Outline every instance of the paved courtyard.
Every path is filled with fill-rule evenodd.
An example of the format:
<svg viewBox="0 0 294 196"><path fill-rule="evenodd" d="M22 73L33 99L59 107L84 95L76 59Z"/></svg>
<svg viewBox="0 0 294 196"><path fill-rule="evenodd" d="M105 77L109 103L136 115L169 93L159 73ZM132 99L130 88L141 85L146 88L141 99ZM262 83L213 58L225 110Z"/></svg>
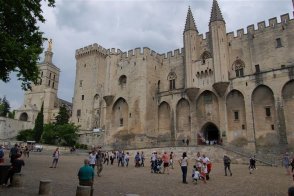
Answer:
<svg viewBox="0 0 294 196"><path fill-rule="evenodd" d="M175 169L171 170L169 175L165 174L151 174L148 161L145 168L135 168L132 161L128 168L117 167L116 162L114 166L109 165L105 165L101 177L95 176L94 195L104 196L111 196L131 194L136 194L141 196L154 195L218 195L282 195L287 195L287 190L290 185L294 185L292 179L286 175L284 170L280 167L257 166L257 169L254 174L250 175L247 169L247 165L232 165L233 176L224 176L223 167L222 163L214 163L211 178L206 185L201 182L196 185L191 182L191 172L192 168L191 159L188 171L188 184L181 184L181 172L178 164L175 165ZM73 154L65 153L61 156L59 164L57 168L49 168L52 160L51 153L41 152L43 153L31 153L30 158L24 158L26 165L21 172L24 174L24 188L8 188L4 187L0 188L0 195L6 196L29 195L37 195L40 179L48 179L52 180L52 185L53 195L59 196L68 195L68 196L75 195L76 187L78 183L77 174L78 169L82 166L83 160L88 155L84 154Z"/></svg>

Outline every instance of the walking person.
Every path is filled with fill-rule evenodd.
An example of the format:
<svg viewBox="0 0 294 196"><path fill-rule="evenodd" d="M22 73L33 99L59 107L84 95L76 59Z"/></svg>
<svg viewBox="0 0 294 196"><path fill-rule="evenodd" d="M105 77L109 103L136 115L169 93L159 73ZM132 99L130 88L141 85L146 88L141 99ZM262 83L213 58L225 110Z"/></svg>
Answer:
<svg viewBox="0 0 294 196"><path fill-rule="evenodd" d="M144 167L145 157L143 150L141 153L141 166Z"/></svg>
<svg viewBox="0 0 294 196"><path fill-rule="evenodd" d="M252 174L252 172L255 168L256 169L255 163L256 164L255 156L251 156L253 157L250 157L249 162L249 173Z"/></svg>
<svg viewBox="0 0 294 196"><path fill-rule="evenodd" d="M114 159L114 154L111 150L110 155L110 164L113 165Z"/></svg>
<svg viewBox="0 0 294 196"><path fill-rule="evenodd" d="M97 176L101 177L100 176L101 172L102 172L103 166L103 158L102 154L100 150L99 149L96 156L96 160L97 172Z"/></svg>
<svg viewBox="0 0 294 196"><path fill-rule="evenodd" d="M18 146L16 143L13 148L10 149L10 154L9 155L10 159L10 163L14 163L12 162L17 158L18 150Z"/></svg>
<svg viewBox="0 0 294 196"><path fill-rule="evenodd" d="M157 157L156 156L156 152L153 152L151 156L151 173L155 173L154 167L155 169L155 164Z"/></svg>
<svg viewBox="0 0 294 196"><path fill-rule="evenodd" d="M0 145L0 164L3 163L4 163L4 157L5 153L4 155L4 150L2 145Z"/></svg>
<svg viewBox="0 0 294 196"><path fill-rule="evenodd" d="M123 155L122 151L119 151L118 154L118 168L121 164L122 168L124 166L123 159Z"/></svg>
<svg viewBox="0 0 294 196"><path fill-rule="evenodd" d="M181 165L182 175L182 181L184 184L188 184L186 180L187 174L188 164L188 160L186 152L184 152L180 160L179 161L180 167Z"/></svg>
<svg viewBox="0 0 294 196"><path fill-rule="evenodd" d="M103 164L107 163L108 166L109 162L109 153L107 152L106 151L104 159L104 163Z"/></svg>
<svg viewBox="0 0 294 196"><path fill-rule="evenodd" d="M288 152L286 152L282 160L282 164L284 168L285 166L286 174L289 175L290 175L289 164L290 166L290 158Z"/></svg>
<svg viewBox="0 0 294 196"><path fill-rule="evenodd" d="M57 149L54 151L52 156L53 158L52 164L50 168L56 168L60 155L59 148L55 148Z"/></svg>
<svg viewBox="0 0 294 196"><path fill-rule="evenodd" d="M224 163L225 176L227 176L227 168L230 173L230 176L232 176L232 173L230 168L231 160L227 155L224 155L223 161Z"/></svg>
<svg viewBox="0 0 294 196"><path fill-rule="evenodd" d="M140 167L140 155L138 151L137 154L135 156L135 167Z"/></svg>

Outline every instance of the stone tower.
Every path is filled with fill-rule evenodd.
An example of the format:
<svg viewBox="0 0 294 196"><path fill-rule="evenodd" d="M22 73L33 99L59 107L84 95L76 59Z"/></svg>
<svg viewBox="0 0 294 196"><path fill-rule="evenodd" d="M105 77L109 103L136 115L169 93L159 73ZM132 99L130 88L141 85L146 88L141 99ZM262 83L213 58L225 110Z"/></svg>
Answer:
<svg viewBox="0 0 294 196"><path fill-rule="evenodd" d="M216 0L213 0L213 4L212 7L210 20L209 24L210 36L210 45L213 57L214 73L214 82L215 82L213 86L214 88L221 97L225 92L229 83L228 82L228 45L226 33L226 25L224 20L220 9L218 4Z"/></svg>
<svg viewBox="0 0 294 196"><path fill-rule="evenodd" d="M183 35L184 49L184 53L185 53L184 57L185 69L185 74L186 78L185 83L185 88L189 88L192 87L192 77L193 79L192 72L192 62L197 60L199 57L199 50L197 42L198 38L198 32L192 13L190 7L189 7L187 15L185 27Z"/></svg>
<svg viewBox="0 0 294 196"><path fill-rule="evenodd" d="M31 90L25 92L24 103L16 112L15 118L21 120L34 122L37 115L41 108L42 104L44 104L44 123L48 123L54 121L55 117L54 117L58 111L54 111L54 107L58 110L57 105L58 107L58 102L57 95L59 80L60 69L53 64L52 61L53 54L52 49L52 40L50 39L48 48L45 52L45 57L43 62L37 65L39 69L40 76L40 80L38 85L33 85Z"/></svg>

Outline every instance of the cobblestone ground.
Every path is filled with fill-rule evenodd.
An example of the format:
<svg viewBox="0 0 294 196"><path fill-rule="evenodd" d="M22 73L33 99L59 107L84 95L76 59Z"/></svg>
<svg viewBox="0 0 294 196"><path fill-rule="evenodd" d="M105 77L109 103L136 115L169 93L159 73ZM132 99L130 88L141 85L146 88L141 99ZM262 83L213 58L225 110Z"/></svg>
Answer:
<svg viewBox="0 0 294 196"><path fill-rule="evenodd" d="M233 176L224 176L223 167L222 163L214 163L211 178L206 185L200 182L196 185L191 182L191 169L192 171L191 160L188 171L188 184L182 184L180 168L177 163L174 169L170 170L170 174L154 174L150 173L149 163L146 163L146 167L142 168L135 168L132 160L128 168L124 167L117 167L116 162L113 166L105 165L101 177L95 176L94 191L94 195L104 196L111 196L131 194L137 194L141 196L150 195L161 195L165 196L174 195L211 195L215 196L228 195L283 195L287 195L287 190L289 186L293 185L292 179L286 175L282 167L278 167L258 166L254 174L250 175L247 169L247 165L232 165ZM71 196L75 195L76 187L78 183L77 176L78 169L82 166L83 160L88 155L84 154L62 154L57 168L48 168L51 164L51 154L47 152L40 153L31 153L30 158L24 158L26 165L22 170L24 181L24 188L12 188L0 187L0 196L37 195L40 179L48 179L52 180L52 185L53 195L60 196L66 195Z"/></svg>

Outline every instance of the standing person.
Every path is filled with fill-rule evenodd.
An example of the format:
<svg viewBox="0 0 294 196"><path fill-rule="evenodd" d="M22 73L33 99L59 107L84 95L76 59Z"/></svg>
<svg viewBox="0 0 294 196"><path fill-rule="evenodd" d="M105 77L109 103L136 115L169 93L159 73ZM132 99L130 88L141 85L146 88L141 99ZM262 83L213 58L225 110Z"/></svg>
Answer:
<svg viewBox="0 0 294 196"><path fill-rule="evenodd" d="M286 152L282 160L282 164L285 168L287 176L288 175L290 175L289 164L290 166L290 158L288 152Z"/></svg>
<svg viewBox="0 0 294 196"><path fill-rule="evenodd" d="M163 152L165 153L162 155L163 166L164 166L163 172L164 174L166 169L167 170L167 174L169 174L169 154L168 156L167 152Z"/></svg>
<svg viewBox="0 0 294 196"><path fill-rule="evenodd" d="M94 169L95 169L96 161L96 154L95 150L92 150L92 151L89 156L89 165Z"/></svg>
<svg viewBox="0 0 294 196"><path fill-rule="evenodd" d="M255 169L256 169L255 163L256 164L255 156L251 156L253 157L250 157L249 162L249 171L251 175L253 173L251 172Z"/></svg>
<svg viewBox="0 0 294 196"><path fill-rule="evenodd" d="M141 166L144 167L145 156L143 150L141 153Z"/></svg>
<svg viewBox="0 0 294 196"><path fill-rule="evenodd" d="M53 158L52 164L50 168L54 168L52 167L56 168L60 155L59 148L55 148L57 149L54 151L52 156Z"/></svg>
<svg viewBox="0 0 294 196"><path fill-rule="evenodd" d="M123 160L124 162L123 158L123 154L122 151L119 151L118 154L118 168L121 164L122 168L124 165Z"/></svg>
<svg viewBox="0 0 294 196"><path fill-rule="evenodd" d="M197 152L196 159L196 166L199 172L200 170L201 172L202 164L202 158L200 152Z"/></svg>
<svg viewBox="0 0 294 196"><path fill-rule="evenodd" d="M97 170L97 174L100 178L100 173L102 172L103 166L103 158L102 154L100 150L99 149L96 155L96 160Z"/></svg>
<svg viewBox="0 0 294 196"><path fill-rule="evenodd" d="M10 158L10 163L14 163L12 162L17 158L18 150L18 146L16 143L13 148L11 148L9 156Z"/></svg>
<svg viewBox="0 0 294 196"><path fill-rule="evenodd" d="M232 173L230 169L231 159L226 155L224 155L223 162L224 162L225 176L227 176L227 168L230 173L230 176L232 176Z"/></svg>
<svg viewBox="0 0 294 196"><path fill-rule="evenodd" d="M204 154L203 155L202 161L203 165L202 166L205 164L207 172L206 170L206 177L205 175L207 181L208 180L210 179L209 173L210 174L212 164L211 166L211 162L209 158Z"/></svg>
<svg viewBox="0 0 294 196"><path fill-rule="evenodd" d="M2 145L0 145L0 164L3 163L4 163L4 157L5 153L4 155L4 150Z"/></svg>
<svg viewBox="0 0 294 196"><path fill-rule="evenodd" d="M80 168L78 173L79 185L84 186L91 186L91 195L93 195L93 187L94 175L94 171L93 167L89 166L90 162L88 159L85 159L84 162L84 166L83 166Z"/></svg>
<svg viewBox="0 0 294 196"><path fill-rule="evenodd" d="M183 152L183 154L180 160L179 161L180 167L181 165L182 175L182 181L184 184L188 184L186 180L187 174L188 164L188 160L186 152Z"/></svg>
<svg viewBox="0 0 294 196"><path fill-rule="evenodd" d="M29 157L29 153L30 151L28 147L29 146L25 146L24 153L25 156Z"/></svg>
<svg viewBox="0 0 294 196"><path fill-rule="evenodd" d="M170 156L170 160L169 158L170 162L169 160L169 167L170 165L172 169L174 169L173 164L173 160L174 156L172 151L169 156Z"/></svg>
<svg viewBox="0 0 294 196"><path fill-rule="evenodd" d="M22 166L26 165L25 164L23 160L21 158L21 154L17 154L15 158L12 163L11 167L8 172L8 174L5 180L5 185L7 186L8 181L10 178L10 185L8 186L12 186L13 176L16 173L20 173L21 171Z"/></svg>
<svg viewBox="0 0 294 196"><path fill-rule="evenodd" d="M130 152L127 152L124 158L125 159L125 163L126 167L128 167L129 161L129 156L130 158L129 153Z"/></svg>
<svg viewBox="0 0 294 196"><path fill-rule="evenodd" d="M189 139L187 139L186 142L187 146L189 146Z"/></svg>

